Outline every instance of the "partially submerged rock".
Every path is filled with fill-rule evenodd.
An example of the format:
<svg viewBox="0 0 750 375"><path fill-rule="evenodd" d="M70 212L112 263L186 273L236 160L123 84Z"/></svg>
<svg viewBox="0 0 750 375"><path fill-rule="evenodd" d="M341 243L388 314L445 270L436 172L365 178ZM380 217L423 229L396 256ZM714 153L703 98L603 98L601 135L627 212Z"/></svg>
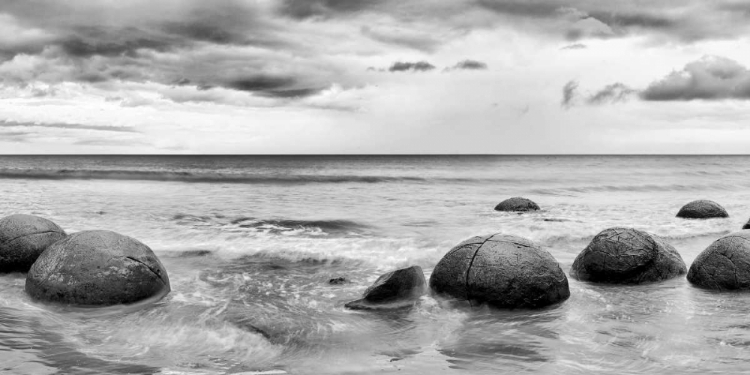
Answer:
<svg viewBox="0 0 750 375"><path fill-rule="evenodd" d="M688 281L697 286L708 289L721 290L750 290L750 232L744 231L739 231L720 238L707 247L693 262L687 276Z"/></svg>
<svg viewBox="0 0 750 375"><path fill-rule="evenodd" d="M436 266L430 278L430 286L436 294L503 308L538 308L561 302L567 299L570 295L567 277L551 254L536 244L522 237L498 234L474 237L461 243L449 251Z"/></svg>
<svg viewBox="0 0 750 375"><path fill-rule="evenodd" d="M27 272L32 265L47 247L66 236L64 230L51 221L37 216L20 214L16 214L0 219L0 273L13 272Z"/></svg>
<svg viewBox="0 0 750 375"><path fill-rule="evenodd" d="M686 273L686 266L679 253L672 246L662 239L646 232L630 228L609 228L596 235L589 245L576 257L571 270L571 276L580 280L600 283L623 284L636 284L659 281L673 278Z"/></svg>
<svg viewBox="0 0 750 375"><path fill-rule="evenodd" d="M513 212L519 212L536 211L541 208L534 202L526 198L520 197L514 197L505 200L499 203L495 208L496 211Z"/></svg>
<svg viewBox="0 0 750 375"><path fill-rule="evenodd" d="M109 231L85 231L73 234L49 247L32 266L27 276L25 288L28 294L38 300L86 306L100 306L132 303L149 298L163 297L171 290L166 270L150 248L135 239Z"/></svg>
<svg viewBox="0 0 750 375"><path fill-rule="evenodd" d="M342 277L335 277L337 278L332 278L327 282L331 285L339 285L347 283L348 281L346 278Z"/></svg>
<svg viewBox="0 0 750 375"><path fill-rule="evenodd" d="M399 308L412 305L426 290L426 283L422 269L418 266L411 267L390 272L379 277L374 284L365 291L362 299L347 303L345 307L352 309L378 309Z"/></svg>
<svg viewBox="0 0 750 375"><path fill-rule="evenodd" d="M722 206L715 202L708 200L696 200L684 205L679 211L676 217L682 218L697 219L720 218L725 218L729 217L728 213Z"/></svg>

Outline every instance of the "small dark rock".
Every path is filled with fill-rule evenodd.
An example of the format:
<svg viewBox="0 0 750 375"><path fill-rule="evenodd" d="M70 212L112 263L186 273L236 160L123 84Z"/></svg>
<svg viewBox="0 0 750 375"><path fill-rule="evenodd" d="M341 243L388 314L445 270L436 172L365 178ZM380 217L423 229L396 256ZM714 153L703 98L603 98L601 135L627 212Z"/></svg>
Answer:
<svg viewBox="0 0 750 375"><path fill-rule="evenodd" d="M430 278L430 286L435 293L473 302L485 303L491 306L503 308L538 308L565 301L570 295L567 277L551 254L536 244L522 237L498 234L474 237L461 243L449 251L436 266Z"/></svg>
<svg viewBox="0 0 750 375"><path fill-rule="evenodd" d="M579 280L601 283L620 284L636 284L659 281L673 278L686 273L686 266L679 253L672 246L662 239L646 232L630 228L609 228L596 235L589 245L576 257L571 270L571 276Z"/></svg>
<svg viewBox="0 0 750 375"><path fill-rule="evenodd" d="M709 200L696 200L685 205L678 211L677 217L682 218L697 219L720 218L725 218L729 217L727 211L717 203Z"/></svg>
<svg viewBox="0 0 750 375"><path fill-rule="evenodd" d="M374 284L365 291L362 299L347 303L345 307L352 309L378 309L399 308L413 305L413 303L426 291L426 283L422 269L418 266L411 267L390 272L379 277Z"/></svg>
<svg viewBox="0 0 750 375"><path fill-rule="evenodd" d="M496 211L513 212L519 212L536 211L541 208L534 202L526 198L520 197L514 197L505 200L499 203L495 208Z"/></svg>
<svg viewBox="0 0 750 375"><path fill-rule="evenodd" d="M748 229L750 229L750 219L742 228L743 230Z"/></svg>
<svg viewBox="0 0 750 375"><path fill-rule="evenodd" d="M150 248L135 239L109 231L83 231L71 235L49 247L32 266L27 275L25 290L32 297L39 300L86 306L100 306L132 303L152 297L162 297L170 291L170 284L166 270Z"/></svg>
<svg viewBox="0 0 750 375"><path fill-rule="evenodd" d="M740 231L725 236L715 241L701 253L697 257L691 266L687 276L688 281L699 287L717 290L750 290L750 232Z"/></svg>
<svg viewBox="0 0 750 375"><path fill-rule="evenodd" d="M27 272L44 250L57 241L63 239L66 235L65 231L51 221L43 218L31 215L16 214L0 219L0 273L15 272Z"/></svg>
<svg viewBox="0 0 750 375"><path fill-rule="evenodd" d="M332 285L340 285L348 282L349 281L345 278L343 277L339 277L337 278L333 278L328 281L329 284Z"/></svg>

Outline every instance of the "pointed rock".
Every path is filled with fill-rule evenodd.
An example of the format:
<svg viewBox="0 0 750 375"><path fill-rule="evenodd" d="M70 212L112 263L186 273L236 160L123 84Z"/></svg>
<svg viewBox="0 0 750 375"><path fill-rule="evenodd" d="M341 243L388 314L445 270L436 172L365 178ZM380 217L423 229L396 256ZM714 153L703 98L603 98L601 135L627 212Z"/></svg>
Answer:
<svg viewBox="0 0 750 375"><path fill-rule="evenodd" d="M426 289L426 284L423 271L419 266L414 266L390 272L379 277L374 284L365 291L362 299L347 303L345 307L352 309L380 309L399 308L413 305L418 298L423 295Z"/></svg>

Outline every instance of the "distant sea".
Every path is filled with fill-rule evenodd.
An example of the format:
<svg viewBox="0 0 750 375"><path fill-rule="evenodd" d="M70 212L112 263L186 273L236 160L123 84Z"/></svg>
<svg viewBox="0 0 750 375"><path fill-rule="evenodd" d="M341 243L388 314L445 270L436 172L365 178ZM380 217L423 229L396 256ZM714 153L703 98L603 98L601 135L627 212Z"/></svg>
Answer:
<svg viewBox="0 0 750 375"><path fill-rule="evenodd" d="M570 280L571 298L561 305L537 311L474 309L447 306L426 295L414 309L395 313L348 312L343 304L358 297L381 273L411 265L421 265L428 277L444 253L467 237L498 232L526 237L546 247L567 273L575 257L600 230L615 226L633 227L662 236L679 251L688 266L714 239L737 230L750 218L750 156L0 156L0 217L21 212L50 218L69 232L104 228L137 238L154 250L167 268L173 291L162 301L139 308L79 309L38 304L24 294L24 274L0 275L0 373L17 374L233 374L355 374L386 373L412 374L453 373L480 374L517 373L565 374L746 373L750 359L750 294L709 292L691 287L684 278L642 286L601 286ZM698 198L719 201L730 214L730 219L686 220L674 218L681 205ZM493 211L495 204L514 195L536 200L542 211L520 215ZM329 285L329 278L345 277L349 283Z"/></svg>

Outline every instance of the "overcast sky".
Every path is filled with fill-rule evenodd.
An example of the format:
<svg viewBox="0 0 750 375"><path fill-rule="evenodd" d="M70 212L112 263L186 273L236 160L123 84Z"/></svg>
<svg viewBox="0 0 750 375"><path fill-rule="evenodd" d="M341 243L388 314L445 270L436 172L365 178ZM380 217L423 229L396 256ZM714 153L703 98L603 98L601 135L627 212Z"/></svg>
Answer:
<svg viewBox="0 0 750 375"><path fill-rule="evenodd" d="M329 153L489 153L493 154L612 153L746 153L750 152L750 2L735 0L606 1L600 0L254 0L78 0L0 0L0 153Z"/></svg>

